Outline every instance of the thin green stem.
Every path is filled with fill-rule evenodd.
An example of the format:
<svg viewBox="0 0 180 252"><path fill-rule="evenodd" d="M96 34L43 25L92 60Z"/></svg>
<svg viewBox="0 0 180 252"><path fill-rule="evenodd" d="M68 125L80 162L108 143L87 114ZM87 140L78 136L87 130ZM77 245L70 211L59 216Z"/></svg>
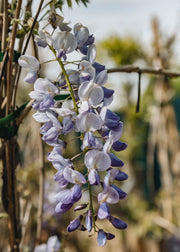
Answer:
<svg viewBox="0 0 180 252"><path fill-rule="evenodd" d="M95 233L96 231L95 217L94 214L93 201L92 188L90 182L88 182L89 196L90 200L90 204L89 209L90 209L92 214L92 218L94 231Z"/></svg>
<svg viewBox="0 0 180 252"><path fill-rule="evenodd" d="M76 102L76 101L72 87L65 69L64 65L60 59L56 57L56 53L55 49L51 46L49 45L50 50L52 51L56 58L61 68L65 78L67 85L69 89L70 94L74 105L74 108L77 114L80 112L78 112L78 108Z"/></svg>

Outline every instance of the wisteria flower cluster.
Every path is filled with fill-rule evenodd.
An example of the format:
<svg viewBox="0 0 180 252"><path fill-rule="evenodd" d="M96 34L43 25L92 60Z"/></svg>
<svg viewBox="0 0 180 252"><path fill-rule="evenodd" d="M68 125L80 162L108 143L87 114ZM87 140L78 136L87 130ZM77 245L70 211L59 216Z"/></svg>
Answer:
<svg viewBox="0 0 180 252"><path fill-rule="evenodd" d="M97 241L100 246L104 246L108 240L114 239L115 235L105 231L97 226L97 219L107 219L116 229L125 229L128 225L121 220L111 215L109 205L117 203L126 196L126 193L116 185L113 184L114 181L122 181L128 178L127 174L119 169L125 164L112 152L118 152L125 149L127 145L119 140L123 131L123 124L120 120L119 116L106 107L112 102L114 90L103 87L108 78L107 72L104 66L96 62L96 48L94 44L94 37L89 32L88 28L79 23L74 25L73 30L68 26L63 24L63 18L61 18L52 37L47 31L39 31L39 35L36 38L37 46L48 49L53 53L54 58L59 64L61 70L58 78L54 81L44 78L36 77L39 76L40 65L37 59L32 56L24 55L20 57L19 62L21 66L30 69L24 81L34 84L34 91L30 92L30 97L34 100L33 107L37 111L33 116L35 120L43 124L40 130L42 135L42 139L49 145L53 147L52 151L48 155L48 159L57 171L53 178L59 185L60 191L56 196L57 204L55 208L56 213L65 213L74 206L74 212L82 212L70 223L66 231L71 232L77 229L90 232L93 229L97 234ZM63 154L68 143L61 139L61 135L67 135L73 131L76 133L81 141L81 153L71 158L64 158ZM81 154L88 174L83 174L73 162ZM78 203L82 197L85 186L89 193L89 198L88 202ZM75 52L80 54L78 61L68 61L69 55ZM63 101L57 99L65 92L70 95ZM94 201L98 202L99 206L96 214L94 206ZM97 192L96 198L92 193ZM72 100L70 103L68 98Z"/></svg>

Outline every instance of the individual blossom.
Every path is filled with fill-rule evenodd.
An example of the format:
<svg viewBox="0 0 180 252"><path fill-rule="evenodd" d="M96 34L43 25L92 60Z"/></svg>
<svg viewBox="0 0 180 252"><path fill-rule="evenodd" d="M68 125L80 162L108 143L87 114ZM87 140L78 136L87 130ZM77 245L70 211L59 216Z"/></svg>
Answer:
<svg viewBox="0 0 180 252"><path fill-rule="evenodd" d="M69 226L67 227L67 231L70 232L71 232L77 229L81 226L81 223L83 216L81 215L80 214L77 218L70 222Z"/></svg>
<svg viewBox="0 0 180 252"><path fill-rule="evenodd" d="M92 228L92 214L91 210L88 210L85 220L85 224L88 232L91 232Z"/></svg>
<svg viewBox="0 0 180 252"><path fill-rule="evenodd" d="M64 31L62 32L57 32L53 39L53 45L57 53L57 57L59 58L64 57L62 58L66 59L66 54L68 54L72 52L76 49L77 45L77 41L74 35L73 34L69 32Z"/></svg>
<svg viewBox="0 0 180 252"><path fill-rule="evenodd" d="M99 246L104 246L106 244L107 240L107 236L105 232L101 229L98 231L97 241Z"/></svg>
<svg viewBox="0 0 180 252"><path fill-rule="evenodd" d="M29 71L25 78L24 79L25 82L32 84L36 80L37 76L37 72L38 72L40 67L39 62L34 56L26 55L22 55L18 60L18 62L21 67L29 69Z"/></svg>

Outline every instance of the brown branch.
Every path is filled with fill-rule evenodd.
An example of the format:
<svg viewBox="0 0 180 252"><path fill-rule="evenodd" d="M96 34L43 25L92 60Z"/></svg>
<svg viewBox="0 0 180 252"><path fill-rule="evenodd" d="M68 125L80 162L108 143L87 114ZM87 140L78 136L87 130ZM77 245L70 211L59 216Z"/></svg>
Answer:
<svg viewBox="0 0 180 252"><path fill-rule="evenodd" d="M34 101L35 100L30 100L28 104L27 104L25 108L16 120L15 123L16 126L19 126L20 124L27 115L31 109L32 108L32 104Z"/></svg>
<svg viewBox="0 0 180 252"><path fill-rule="evenodd" d="M7 42L6 41L7 36L8 32L8 2L7 0L3 0L3 23L2 32L2 36L1 51L3 52L5 51Z"/></svg>
<svg viewBox="0 0 180 252"><path fill-rule="evenodd" d="M42 7L44 0L41 0L37 11L33 21L33 23L29 32L24 48L22 52L22 55L24 55L27 49L27 47L29 43L31 36L33 32L34 27L36 23L38 17ZM19 80L21 72L21 68L22 67L18 66L17 73L14 86L15 86L13 95L13 99L12 104L14 108L15 106L16 100L16 96Z"/></svg>
<svg viewBox="0 0 180 252"><path fill-rule="evenodd" d="M7 66L7 98L6 115L9 113L9 110L12 97L12 85L13 87L12 78L12 68L13 62L14 50L14 46L16 37L17 27L18 29L18 24L15 22L13 25L12 32L9 45L9 50L8 57L9 55ZM17 3L17 5L15 17L17 19L19 18L22 2L22 0L19 0Z"/></svg>
<svg viewBox="0 0 180 252"><path fill-rule="evenodd" d="M180 72L175 72L168 69L163 69L145 68L141 68L136 66L130 65L126 65L128 66L124 66L115 68L107 69L107 72L110 73L115 73L119 72L126 73L133 73L150 74L166 76L171 78L175 78L180 77Z"/></svg>

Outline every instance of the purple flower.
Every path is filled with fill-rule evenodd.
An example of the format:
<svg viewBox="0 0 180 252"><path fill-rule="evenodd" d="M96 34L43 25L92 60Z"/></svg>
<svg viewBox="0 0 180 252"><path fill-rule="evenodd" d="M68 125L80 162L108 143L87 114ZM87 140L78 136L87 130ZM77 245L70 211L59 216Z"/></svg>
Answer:
<svg viewBox="0 0 180 252"><path fill-rule="evenodd" d="M35 40L38 46L41 47L45 48L48 44L47 39L48 35L47 37L47 33L46 33L41 30L38 32L38 35L40 36L36 36Z"/></svg>
<svg viewBox="0 0 180 252"><path fill-rule="evenodd" d="M35 81L37 77L37 73L39 70L39 62L35 57L27 55L22 55L18 60L18 62L21 67L29 69L29 71L24 80L26 82L30 83L30 84L35 82L33 81Z"/></svg>
<svg viewBox="0 0 180 252"><path fill-rule="evenodd" d="M84 112L79 114L76 118L76 131L82 132L93 131L97 130L101 128L103 124L103 122L100 117L96 114L92 112L86 111Z"/></svg>
<svg viewBox="0 0 180 252"><path fill-rule="evenodd" d="M51 127L43 136L42 138L47 144L52 145L55 143L57 143L58 136L59 134L58 135L58 131L55 127Z"/></svg>
<svg viewBox="0 0 180 252"><path fill-rule="evenodd" d="M124 199L127 195L127 193L126 193L121 189L115 185L111 185L111 187L112 187L117 191L119 195L119 199Z"/></svg>
<svg viewBox="0 0 180 252"><path fill-rule="evenodd" d="M115 238L115 235L111 233L106 233L107 239L107 240L111 240Z"/></svg>
<svg viewBox="0 0 180 252"><path fill-rule="evenodd" d="M103 145L100 139L95 137L92 133L88 131L88 132L85 133L85 134L81 148L81 150L84 150L86 148L91 148L102 149Z"/></svg>
<svg viewBox="0 0 180 252"><path fill-rule="evenodd" d="M104 246L106 244L107 240L107 236L105 232L101 229L98 231L97 241L99 246Z"/></svg>
<svg viewBox="0 0 180 252"><path fill-rule="evenodd" d="M70 132L73 131L74 127L74 123L73 123L71 118L69 116L65 116L67 117L64 117L63 122L63 127L62 131L64 135L66 135Z"/></svg>
<svg viewBox="0 0 180 252"><path fill-rule="evenodd" d="M72 190L71 194L71 198L72 202L76 202L80 200L82 195L81 188L78 184L76 184L72 187L71 191Z"/></svg>
<svg viewBox="0 0 180 252"><path fill-rule="evenodd" d="M112 224L115 228L120 229L126 229L127 228L127 224L121 220L112 216L108 216L107 218Z"/></svg>
<svg viewBox="0 0 180 252"><path fill-rule="evenodd" d="M104 93L102 87L95 83L91 82L83 82L80 86L78 92L78 94L80 101L88 101L89 105L91 106L95 106L101 103L104 97Z"/></svg>
<svg viewBox="0 0 180 252"><path fill-rule="evenodd" d="M98 196L98 202L101 203L106 202L110 204L114 204L118 202L119 200L119 195L117 191L117 189L116 191L113 187L107 186L109 187L105 187L103 191L104 192L99 193Z"/></svg>
<svg viewBox="0 0 180 252"><path fill-rule="evenodd" d="M75 36L76 37L78 46L81 46L85 44L89 37L89 32L88 28L84 26L80 23L76 23L78 24L75 24L73 29Z"/></svg>
<svg viewBox="0 0 180 252"><path fill-rule="evenodd" d="M111 160L108 154L102 151L96 150L91 150L86 153L84 161L87 168L90 169L96 169L100 171L104 171L108 169L109 168L111 164Z"/></svg>
<svg viewBox="0 0 180 252"><path fill-rule="evenodd" d="M89 62L85 60L84 60L82 61L81 61L79 65L80 79L81 83L88 81L90 81L94 79L95 77L95 69L90 62Z"/></svg>
<svg viewBox="0 0 180 252"><path fill-rule="evenodd" d="M122 151L126 149L127 148L127 144L120 141L117 141L113 143L112 146L113 150L118 151Z"/></svg>
<svg viewBox="0 0 180 252"><path fill-rule="evenodd" d="M125 164L118 158L117 158L115 154L111 153L109 153L109 155L111 159L111 166L116 167L121 167Z"/></svg>
<svg viewBox="0 0 180 252"><path fill-rule="evenodd" d="M107 72L107 70L104 70L102 71L96 75L95 82L97 84L102 86L103 85L107 82L108 77Z"/></svg>
<svg viewBox="0 0 180 252"><path fill-rule="evenodd" d="M67 204L71 203L72 201L72 193L70 189L66 189L61 191L55 196L56 201L61 202Z"/></svg>
<svg viewBox="0 0 180 252"><path fill-rule="evenodd" d="M55 50L56 48L57 53L57 57L59 58L63 57L66 58L66 54L73 52L76 49L77 45L77 40L74 35L69 32L64 31L62 32L58 32L53 39L53 43Z"/></svg>
<svg viewBox="0 0 180 252"><path fill-rule="evenodd" d="M115 178L115 180L119 181L123 181L127 179L128 179L128 175L125 173L121 171L119 171Z"/></svg>
<svg viewBox="0 0 180 252"><path fill-rule="evenodd" d="M96 169L90 169L88 176L88 179L91 185L99 185L100 184L100 180L99 175Z"/></svg>
<svg viewBox="0 0 180 252"><path fill-rule="evenodd" d="M103 219L107 218L110 214L109 208L107 203L106 202L102 202L101 204L100 202L100 206L98 212L98 217L99 219Z"/></svg>
<svg viewBox="0 0 180 252"><path fill-rule="evenodd" d="M65 167L63 174L65 179L70 183L79 184L84 184L86 183L86 179L84 177L80 172L76 171L71 168L67 167Z"/></svg>
<svg viewBox="0 0 180 252"><path fill-rule="evenodd" d="M88 49L87 52L87 60L92 64L94 64L96 57L96 48L94 44L91 44Z"/></svg>
<svg viewBox="0 0 180 252"><path fill-rule="evenodd" d="M70 232L71 232L79 228L80 227L83 216L81 215L80 214L77 218L70 222L69 226L67 227L67 231Z"/></svg>
<svg viewBox="0 0 180 252"><path fill-rule="evenodd" d="M65 204L67 203L60 202L56 205L55 210L55 212L58 213L64 213L68 211L73 205L73 203L72 202Z"/></svg>
<svg viewBox="0 0 180 252"><path fill-rule="evenodd" d="M91 232L92 228L92 214L91 210L88 210L85 220L85 224L88 231L89 232Z"/></svg>

